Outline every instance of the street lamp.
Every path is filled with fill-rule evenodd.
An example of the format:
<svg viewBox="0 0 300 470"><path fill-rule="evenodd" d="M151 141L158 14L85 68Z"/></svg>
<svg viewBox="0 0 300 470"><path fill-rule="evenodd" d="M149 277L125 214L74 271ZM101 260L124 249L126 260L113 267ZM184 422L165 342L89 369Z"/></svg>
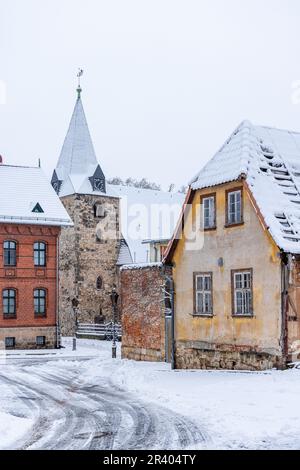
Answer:
<svg viewBox="0 0 300 470"><path fill-rule="evenodd" d="M119 296L115 287L112 290L110 297L111 297L113 312L113 320L112 331L113 335L112 354L112 358L116 360L117 354L116 335L116 326L117 312L117 308L118 300Z"/></svg>

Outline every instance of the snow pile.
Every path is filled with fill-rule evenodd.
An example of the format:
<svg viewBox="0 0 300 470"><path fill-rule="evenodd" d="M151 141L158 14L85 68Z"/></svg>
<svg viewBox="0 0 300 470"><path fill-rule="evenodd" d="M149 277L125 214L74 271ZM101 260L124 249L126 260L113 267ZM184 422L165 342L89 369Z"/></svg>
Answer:
<svg viewBox="0 0 300 470"><path fill-rule="evenodd" d="M13 444L20 439L25 436L30 429L32 425L32 420L25 418L17 417L6 413L0 412L0 450L13 450Z"/></svg>
<svg viewBox="0 0 300 470"><path fill-rule="evenodd" d="M278 247L289 253L300 253L300 133L252 125L249 121L244 121L215 156L194 179L191 184L192 189L196 190L234 181L242 177L246 178L249 187L263 216L269 230Z"/></svg>

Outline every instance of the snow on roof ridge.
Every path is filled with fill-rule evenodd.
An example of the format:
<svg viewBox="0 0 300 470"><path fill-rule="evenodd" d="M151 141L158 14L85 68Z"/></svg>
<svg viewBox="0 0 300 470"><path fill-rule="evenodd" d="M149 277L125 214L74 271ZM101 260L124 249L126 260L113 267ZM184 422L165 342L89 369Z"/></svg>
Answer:
<svg viewBox="0 0 300 470"><path fill-rule="evenodd" d="M152 268L161 268L163 267L163 263L161 262L158 262L154 263L136 263L125 265L124 264L121 268L120 267L121 271L128 270L134 270Z"/></svg>
<svg viewBox="0 0 300 470"><path fill-rule="evenodd" d="M35 166L16 165L6 164L1 164L0 167L18 168L25 169L33 169L42 170L42 168L38 166L37 167Z"/></svg>
<svg viewBox="0 0 300 470"><path fill-rule="evenodd" d="M195 184L203 171L204 172L208 166L210 166L211 162L218 158L219 154L228 146L234 137L238 135L241 131L246 130L254 129L255 126L251 123L251 121L244 119L236 128L232 133L230 136L220 148L214 155L212 158L189 183L190 186L193 186L194 182ZM235 176L234 178L228 181L223 181L226 182L232 181L237 178ZM245 159L246 155L244 155Z"/></svg>
<svg viewBox="0 0 300 470"><path fill-rule="evenodd" d="M280 128L275 126L255 125L253 126L256 128L260 128L270 130L275 130L281 132L292 134L300 135L300 131L295 131L287 129Z"/></svg>

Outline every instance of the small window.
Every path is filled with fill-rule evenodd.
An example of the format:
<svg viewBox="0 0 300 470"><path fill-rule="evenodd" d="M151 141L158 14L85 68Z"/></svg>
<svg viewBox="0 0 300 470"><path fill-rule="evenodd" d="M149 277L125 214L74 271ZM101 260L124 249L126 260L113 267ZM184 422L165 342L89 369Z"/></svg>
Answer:
<svg viewBox="0 0 300 470"><path fill-rule="evenodd" d="M44 347L46 344L46 337L44 336L37 336L36 339L36 345L40 347Z"/></svg>
<svg viewBox="0 0 300 470"><path fill-rule="evenodd" d="M195 315L209 316L213 315L212 287L212 273L194 274L194 292L195 300L194 298L195 306Z"/></svg>
<svg viewBox="0 0 300 470"><path fill-rule="evenodd" d="M227 192L227 225L237 225L242 223L243 222L242 191L240 188L239 190L231 191Z"/></svg>
<svg viewBox="0 0 300 470"><path fill-rule="evenodd" d="M3 246L4 248L4 265L7 266L16 266L17 256L17 243L13 241L5 241Z"/></svg>
<svg viewBox="0 0 300 470"><path fill-rule="evenodd" d="M44 289L38 289L34 290L34 312L36 316L45 316L46 314L46 290Z"/></svg>
<svg viewBox="0 0 300 470"><path fill-rule="evenodd" d="M5 348L7 349L11 349L15 348L15 346L16 342L14 337L6 337L5 340Z"/></svg>
<svg viewBox="0 0 300 470"><path fill-rule="evenodd" d="M98 203L94 205L94 216L97 218L104 218L105 216L105 209L103 205Z"/></svg>
<svg viewBox="0 0 300 470"><path fill-rule="evenodd" d="M253 277L252 270L247 270L245 271L241 271L239 272L233 271L232 275L233 279L233 315L238 316L253 316Z"/></svg>
<svg viewBox="0 0 300 470"><path fill-rule="evenodd" d="M101 290L103 286L103 281L101 276L100 275L97 279L96 285L97 289L97 290Z"/></svg>
<svg viewBox="0 0 300 470"><path fill-rule="evenodd" d="M42 242L38 242L34 243L34 265L38 267L45 267L46 265L46 251L47 247L46 243Z"/></svg>
<svg viewBox="0 0 300 470"><path fill-rule="evenodd" d="M211 230L216 228L216 196L215 194L210 196L205 196L202 198L203 216L203 229L206 230Z"/></svg>
<svg viewBox="0 0 300 470"><path fill-rule="evenodd" d="M13 317L13 319L16 315L16 290L12 289L5 289L2 294L3 312L4 318L9 318Z"/></svg>

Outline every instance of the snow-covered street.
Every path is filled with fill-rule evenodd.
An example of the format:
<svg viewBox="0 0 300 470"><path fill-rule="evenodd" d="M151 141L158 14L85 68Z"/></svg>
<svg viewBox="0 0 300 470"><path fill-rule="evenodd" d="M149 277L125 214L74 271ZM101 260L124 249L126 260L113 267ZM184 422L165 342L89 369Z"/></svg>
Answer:
<svg viewBox="0 0 300 470"><path fill-rule="evenodd" d="M110 343L81 340L75 353L71 349L71 340L65 340L66 349L45 353L13 352L1 361L0 378L0 449L9 449L192 449L300 449L300 412L299 407L300 385L300 370L296 369L284 372L246 373L191 371L172 372L168 364L138 363L111 359Z"/></svg>

